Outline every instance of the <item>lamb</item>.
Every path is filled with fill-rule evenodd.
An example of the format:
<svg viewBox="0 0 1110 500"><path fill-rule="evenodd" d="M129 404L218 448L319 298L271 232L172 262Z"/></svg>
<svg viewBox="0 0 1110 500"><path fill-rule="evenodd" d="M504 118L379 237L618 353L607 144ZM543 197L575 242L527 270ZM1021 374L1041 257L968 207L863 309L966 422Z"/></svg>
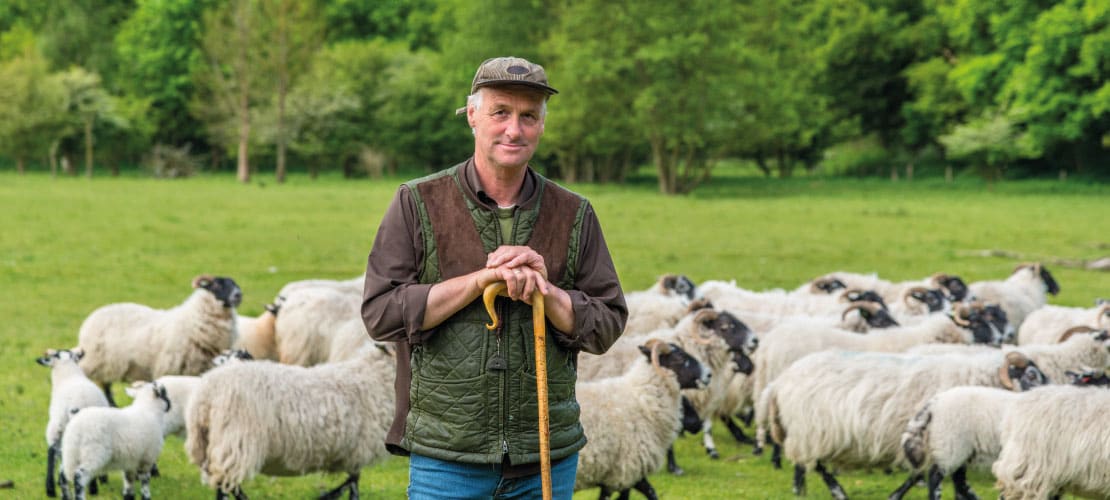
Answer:
<svg viewBox="0 0 1110 500"><path fill-rule="evenodd" d="M827 468L882 467L905 462L899 439L915 411L929 398L944 389L964 385L999 387L1013 386L1017 380L1044 380L1035 363L1015 355L1004 356L1000 353L988 353L976 356L945 355L929 356L893 353L825 351L806 356L787 368L760 396L759 406L770 426L772 439L781 446L786 457L795 463L794 488L795 494L805 494L805 470L812 467L820 474L836 499L848 498L841 487Z"/></svg>
<svg viewBox="0 0 1110 500"><path fill-rule="evenodd" d="M1014 328L1019 329L1027 316L1035 310L1045 305L1047 301L1046 294L1058 295L1060 289L1050 272L1039 263L1026 263L1016 267L1010 277L1003 281L985 281L975 282L969 285L969 299L998 304L1003 309Z"/></svg>
<svg viewBox="0 0 1110 500"><path fill-rule="evenodd" d="M1007 412L1000 429L1001 451L992 468L1002 497L1013 500L1056 498L1064 493L1093 498L1110 498L1110 446L1110 433L1105 424L1106 412L1110 405L1110 392L1102 389L1067 386L1053 386L1033 390L1021 395L1015 405L1022 410Z"/></svg>
<svg viewBox="0 0 1110 500"><path fill-rule="evenodd" d="M361 297L363 291L365 280L365 273L346 280L314 279L310 279L290 282L283 286L279 291L277 295L278 299L288 297L292 294L304 289L321 288L329 289L341 293L355 295Z"/></svg>
<svg viewBox="0 0 1110 500"><path fill-rule="evenodd" d="M242 291L231 278L202 275L193 280L194 292L181 304L165 311L134 303L118 303L98 308L85 319L79 330L79 347L87 354L80 360L80 366L92 380L101 385L110 403L114 405L110 390L111 383L117 381L149 380L166 375L197 375L210 368L212 357L232 346L237 335L236 308L242 301Z"/></svg>
<svg viewBox="0 0 1110 500"><path fill-rule="evenodd" d="M62 439L62 473L58 476L63 498L68 498L69 484L72 480L76 500L83 500L92 480L107 470L123 470L123 498L134 498L134 482L137 478L141 485L141 495L144 500L150 500L150 473L163 447L162 417L171 407L164 388L156 382L138 384L127 389L127 394L134 398L131 405L125 408L92 407L81 410L71 420Z"/></svg>
<svg viewBox="0 0 1110 500"><path fill-rule="evenodd" d="M1037 378L1037 372L1028 371L1020 382L1004 389L985 387L957 387L940 392L928 401L908 424L902 437L901 446L909 462L916 471L928 467L928 480L929 498L940 498L941 481L950 474L958 498L977 498L966 479L966 468L972 460L980 464L993 462L1000 452L999 429L1003 416L1014 407L1020 393L1013 390L1027 390L1048 381ZM920 478L920 474L913 474L890 498L901 499L908 490ZM1015 367L1023 357L1018 353L1009 353L1006 359Z"/></svg>
<svg viewBox="0 0 1110 500"><path fill-rule="evenodd" d="M275 337L275 324L277 315L283 302L279 300L265 306L265 311L259 316L254 318L241 315L237 315L237 329L238 335L236 340L231 348L243 350L249 353L253 359L266 359L277 361L278 359Z"/></svg>
<svg viewBox="0 0 1110 500"><path fill-rule="evenodd" d="M1065 329L1077 325L1085 325L1097 328L1105 328L1110 327L1110 302L1097 302L1095 308L1083 308L1046 305L1030 313L1019 329L1017 339L1018 344L1052 343L1057 342L1061 334Z"/></svg>
<svg viewBox="0 0 1110 500"><path fill-rule="evenodd" d="M51 368L51 397L49 409L49 419L46 427L47 457L47 467L45 488L47 497L56 497L54 477L57 460L61 452L63 433L69 421L75 412L88 407L109 407L107 399L96 384L87 378L77 363L84 354L79 350L60 350L48 349L43 356L36 359L37 364ZM90 486L95 490L95 480Z"/></svg>
<svg viewBox="0 0 1110 500"><path fill-rule="evenodd" d="M185 415L185 410L201 380L199 376L172 375L160 377L155 380L164 387L172 408L163 416L163 436L175 435L181 438L186 438ZM227 363L244 361L254 359L247 351L239 349L225 351L212 359L212 366L221 366Z"/></svg>
<svg viewBox="0 0 1110 500"><path fill-rule="evenodd" d="M326 494L335 497L347 489L352 498L358 497L358 481L362 468L389 456L384 445L384 439L393 417L395 403L393 390L374 390L393 386L395 376L395 364L392 351L376 346L365 346L354 359L305 368L264 361L225 364L203 375L186 412L187 437L185 447L189 460L200 468L203 482L216 489L218 499L233 494L237 498L245 498L240 486L259 472L270 475L296 475L317 471L344 472L349 475L344 482Z"/></svg>
<svg viewBox="0 0 1110 500"><path fill-rule="evenodd" d="M650 338L639 350L652 361L636 363L622 376L576 384L576 393L581 405L581 424L590 441L580 452L575 487L575 491L597 486L601 487L601 498L608 498L612 491L620 491L625 499L629 489L635 488L650 499L658 498L646 477L662 467L667 451L682 428L681 389L703 386L710 382L710 373L699 362L676 345ZM617 393L628 397L613 397Z"/></svg>
<svg viewBox="0 0 1110 500"><path fill-rule="evenodd" d="M361 297L327 288L301 288L287 296L281 306L281 312L275 320L275 345L278 359L281 363L303 366L311 366L326 362L330 358L334 334L342 324L354 320L361 320L360 307ZM366 337L364 326L360 337Z"/></svg>

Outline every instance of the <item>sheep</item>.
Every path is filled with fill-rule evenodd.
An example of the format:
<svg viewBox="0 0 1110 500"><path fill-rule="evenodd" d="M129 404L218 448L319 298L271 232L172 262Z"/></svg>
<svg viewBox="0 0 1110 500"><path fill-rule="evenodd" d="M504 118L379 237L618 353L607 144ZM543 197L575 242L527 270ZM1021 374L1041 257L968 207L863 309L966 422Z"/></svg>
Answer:
<svg viewBox="0 0 1110 500"><path fill-rule="evenodd" d="M107 399L96 384L87 378L77 363L83 355L81 350L60 350L48 349L43 356L36 359L37 364L51 368L51 396L49 408L49 419L46 427L47 459L47 467L45 487L46 495L50 497L56 497L54 477L57 460L61 452L62 439L64 431L73 414L83 408L92 407L109 407ZM94 491L96 487L95 480L90 486Z"/></svg>
<svg viewBox="0 0 1110 500"><path fill-rule="evenodd" d="M650 499L658 498L646 477L660 468L664 463L666 452L678 435L682 425L680 405L681 389L703 386L710 382L710 372L699 362L676 345L649 338L639 350L651 360L634 363L624 375L593 381L576 383L575 391L581 406L580 422L589 440L586 446L580 450L575 485L576 491L597 486L601 487L601 498L608 498L612 491L620 491L623 498L627 498L628 489L635 488ZM620 393L627 397L613 397Z"/></svg>
<svg viewBox="0 0 1110 500"><path fill-rule="evenodd" d="M395 377L395 363L392 351L379 346L364 346L357 357L341 362L306 367L285 365L267 361L225 364L203 375L186 412L187 437L185 447L189 460L201 470L202 481L216 490L218 499L230 494L245 499L240 486L259 472L270 475L297 475L316 471L347 472L347 480L326 494L335 497L345 490L356 499L361 468L389 457L383 441L394 416L394 391L374 389L392 387Z"/></svg>
<svg viewBox="0 0 1110 500"><path fill-rule="evenodd" d="M998 304L1003 309L1014 328L1019 329L1027 316L1035 310L1045 305L1047 300L1046 294L1058 295L1060 288L1049 271L1039 263L1026 263L1016 267L1010 277L1003 281L985 281L975 282L969 285L969 299Z"/></svg>
<svg viewBox="0 0 1110 500"><path fill-rule="evenodd" d="M1110 386L1110 378L1104 369L1097 370L1086 367L1082 367L1080 372L1070 371L1065 372L1070 384L1078 386L1100 386L1098 387Z"/></svg>
<svg viewBox="0 0 1110 500"><path fill-rule="evenodd" d="M1014 406L1021 410L1007 412L1000 429L1001 451L992 468L1001 496L1009 500L1057 498L1064 493L1093 498L1110 498L1110 433L1105 424L1106 413L1110 405L1110 392L1102 389L1067 386L1053 386L1033 390L1021 395Z"/></svg>
<svg viewBox="0 0 1110 500"><path fill-rule="evenodd" d="M681 407L682 411L680 436L685 433L695 434L702 431L703 421L696 409L686 396L681 396ZM678 465L675 456L673 446L667 449L667 471L675 475L684 475L685 471Z"/></svg>
<svg viewBox="0 0 1110 500"><path fill-rule="evenodd" d="M732 282L710 281L703 282L697 289L699 296L710 300L716 307L742 316L748 312L772 316L815 315L833 315L839 313L843 305L844 294L838 297L819 295L795 295L779 290L772 290L760 292L749 291L739 287Z"/></svg>
<svg viewBox="0 0 1110 500"><path fill-rule="evenodd" d="M772 315L749 311L740 311L736 312L753 331L759 333L766 333L781 324L797 321L819 322L831 327L835 327L860 333L864 333L874 328L885 328L901 325L881 303L868 300L862 300L860 295L845 296L845 300L858 299L847 303L838 315Z"/></svg>
<svg viewBox="0 0 1110 500"><path fill-rule="evenodd" d="M275 318L274 331L275 345L279 362L285 364L311 366L328 361L331 354L334 334L342 324L356 319L361 320L360 306L362 297L326 288L301 288L286 296L282 304L280 314ZM360 337L366 337L364 326Z"/></svg>
<svg viewBox="0 0 1110 500"><path fill-rule="evenodd" d="M623 334L639 334L651 332L657 329L672 326L687 313L698 308L712 307L705 301L698 301L693 304L695 288L695 284L683 275L666 274L660 277L652 287L646 290L629 292L624 295L630 313Z"/></svg>
<svg viewBox="0 0 1110 500"><path fill-rule="evenodd" d="M355 295L361 297L363 291L365 280L365 273L346 280L314 279L301 280L288 283L281 288L276 296L280 299L289 297L292 294L304 289L321 288L329 289L341 293Z"/></svg>
<svg viewBox="0 0 1110 500"><path fill-rule="evenodd" d="M932 289L922 286L906 287L898 300L892 302L889 307L891 314L896 318L906 319L912 317L923 317L933 313L945 313L950 312L952 305L942 289Z"/></svg>
<svg viewBox="0 0 1110 500"><path fill-rule="evenodd" d="M759 408L770 428L772 439L781 446L786 457L795 463L794 494L805 494L805 470L812 467L820 474L834 497L840 499L848 498L842 488L826 467L884 467L905 462L900 438L907 424L924 401L944 389L962 385L1004 387L1027 378L1044 380L1035 363L1016 355L1004 356L1000 353L987 353L975 356L947 355L926 356L896 353L825 351L806 356L789 367L760 395Z"/></svg>
<svg viewBox="0 0 1110 500"><path fill-rule="evenodd" d="M266 359L277 361L278 359L275 337L275 326L276 318L281 306L281 300L265 305L265 310L259 317L250 317L241 315L237 315L237 329L238 335L231 348L244 350L249 353L253 359Z"/></svg>
<svg viewBox="0 0 1110 500"><path fill-rule="evenodd" d="M831 294L837 290L855 288L873 290L883 297L885 301L893 303L900 299L907 289L920 286L932 289L943 289L945 297L955 303L966 299L967 286L959 276L942 273L937 273L927 278L915 281L893 282L879 278L876 274L864 274L845 272L834 272L814 279L795 290L795 294Z"/></svg>
<svg viewBox="0 0 1110 500"><path fill-rule="evenodd" d="M87 354L80 360L80 366L92 380L101 385L110 403L114 406L110 390L111 383L117 381L149 380L166 375L197 375L210 368L212 357L233 345L237 336L235 308L242 302L242 291L231 278L200 275L193 280L194 291L182 304L167 310L160 310L136 303L116 303L98 308L85 319L79 330L79 347Z"/></svg>
<svg viewBox="0 0 1110 500"><path fill-rule="evenodd" d="M1042 373L1027 371L1018 384L1013 384L1006 390L988 387L957 387L940 392L928 401L907 425L901 439L901 447L913 469L918 472L928 466L927 481L930 499L939 499L942 479L950 474L958 498L977 498L966 479L966 469L973 458L976 463L991 463L1000 452L999 427L1003 416L1012 408L1019 395L1015 390L1024 391L1047 383ZM915 472L889 499L901 499L922 475ZM1024 357L1017 353L1008 353L1007 359L1011 366L1019 366Z"/></svg>
<svg viewBox="0 0 1110 500"><path fill-rule="evenodd" d="M92 407L81 410L70 421L62 441L62 470L58 482L64 498L68 498L69 482L73 483L76 500L83 500L90 483L97 475L110 470L123 470L123 498L134 498L133 481L139 479L142 499L149 500L151 470L163 448L162 415L172 408L164 387L155 382L138 384L127 389L127 393L134 399L131 405L125 408Z"/></svg>
<svg viewBox="0 0 1110 500"><path fill-rule="evenodd" d="M171 409L163 416L163 436L175 435L185 439L185 410L195 390L200 384L200 376L176 375L159 377L156 381L166 388L167 396L171 404ZM226 363L235 361L252 360L252 356L246 350L228 350L213 358L212 366L221 366Z"/></svg>
<svg viewBox="0 0 1110 500"><path fill-rule="evenodd" d="M1066 328L1076 325L1086 325L1098 328L1110 327L1110 303L1096 303L1095 308L1082 308L1047 305L1035 310L1028 315L1018 331L1017 340L1018 344L1053 343L1058 340L1061 332Z"/></svg>

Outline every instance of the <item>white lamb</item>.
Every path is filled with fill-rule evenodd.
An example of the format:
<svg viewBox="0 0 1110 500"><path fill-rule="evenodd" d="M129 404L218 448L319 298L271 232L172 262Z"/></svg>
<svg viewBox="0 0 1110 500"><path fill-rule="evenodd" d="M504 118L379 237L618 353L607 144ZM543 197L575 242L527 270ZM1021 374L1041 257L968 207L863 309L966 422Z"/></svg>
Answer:
<svg viewBox="0 0 1110 500"><path fill-rule="evenodd" d="M375 346L365 346L358 357L343 362L323 364L307 368L264 361L226 364L205 374L186 413L187 438L184 446L191 462L200 468L202 480L222 498L229 494L242 498L241 485L258 473L283 476L322 471L348 473L347 480L327 494L336 496L348 488L353 499L357 498L359 476L362 468L389 456L384 445L384 438L393 418L395 365L393 354Z"/></svg>
<svg viewBox="0 0 1110 500"><path fill-rule="evenodd" d="M1035 310L1028 315L1018 331L1017 342L1021 344L1054 343L1058 341L1062 332L1071 327L1079 325L1084 325L1096 328L1110 328L1110 302L1103 303L1099 302L1092 308L1082 308L1047 305Z"/></svg>
<svg viewBox="0 0 1110 500"><path fill-rule="evenodd" d="M926 400L944 389L964 385L999 387L1011 386L1026 378L1043 380L1043 376L1032 362L1023 359L1016 363L1017 354L988 353L976 356L946 355L927 356L895 353L824 351L802 358L786 369L760 397L760 403L775 442L781 445L785 456L795 463L794 490L798 495L805 491L805 471L811 467L820 474L835 498L845 499L845 493L828 468L886 467L904 463L905 459L900 442L906 425Z"/></svg>
<svg viewBox="0 0 1110 500"><path fill-rule="evenodd" d="M1047 301L1046 294L1056 295L1061 290L1048 270L1039 263L1018 265L1009 278L1003 281L985 281L975 282L969 285L969 298L999 305L1005 312L1010 323L1015 329L1019 329L1027 316L1035 310L1045 305Z"/></svg>
<svg viewBox="0 0 1110 500"><path fill-rule="evenodd" d="M1050 386L1023 393L1015 404L1021 411L1010 411L1001 422L1001 453L992 467L1001 496L1009 500L1026 500L1056 498L1065 493L1091 498L1110 499L1110 431L1105 424L1107 412L1110 407L1110 392L1104 389L1066 386Z"/></svg>
<svg viewBox="0 0 1110 500"><path fill-rule="evenodd" d="M58 477L63 498L68 498L69 482L73 483L76 500L83 500L91 481L100 474L112 470L123 470L123 498L134 498L134 480L139 479L141 486L141 498L150 500L150 473L163 447L162 422L163 415L171 406L163 387L157 383L145 383L135 387L127 387L127 392L134 400L127 408L108 408L94 407L81 410L70 421L62 440L62 474Z"/></svg>
<svg viewBox="0 0 1110 500"><path fill-rule="evenodd" d="M636 363L624 375L590 382L578 382L575 390L581 406L581 424L589 440L580 452L575 487L575 491L597 486L601 487L601 498L607 498L614 490L626 495L629 489L635 488L649 498L655 498L655 492L646 478L665 464L667 451L682 429L681 389L703 386L709 382L710 374L700 363L676 345L650 339L642 347L642 353L650 358L650 363L643 361Z"/></svg>
<svg viewBox="0 0 1110 500"><path fill-rule="evenodd" d="M104 394L96 384L87 378L77 363L83 354L80 350L60 350L48 349L44 355L35 360L38 364L51 368L51 398L49 408L49 418L46 428L47 455L46 494L50 497L56 497L54 477L57 460L61 454L63 433L69 421L75 412L88 407L109 407L108 402ZM95 482L90 483L95 490Z"/></svg>
<svg viewBox="0 0 1110 500"><path fill-rule="evenodd" d="M111 403L110 383L117 381L149 380L166 375L199 375L210 368L212 358L233 345L237 334L235 309L242 301L242 291L232 279L224 277L199 276L193 280L194 292L182 304L167 310L160 310L136 303L119 303L98 308L82 323L79 334L79 347L86 353L79 363L90 379L100 383Z"/></svg>

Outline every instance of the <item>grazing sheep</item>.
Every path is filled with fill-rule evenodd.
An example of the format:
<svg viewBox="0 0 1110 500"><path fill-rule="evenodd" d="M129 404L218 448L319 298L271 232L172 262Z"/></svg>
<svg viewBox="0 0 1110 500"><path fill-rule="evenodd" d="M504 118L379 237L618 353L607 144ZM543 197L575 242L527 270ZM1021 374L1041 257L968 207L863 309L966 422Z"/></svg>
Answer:
<svg viewBox="0 0 1110 500"><path fill-rule="evenodd" d="M37 364L51 368L51 398L49 408L49 419L46 427L47 457L47 467L45 487L46 495L50 497L56 497L54 478L56 464L62 449L63 432L75 412L88 407L108 407L109 403L100 388L86 376L77 363L84 354L79 350L60 350L48 349L44 355L36 359ZM95 490L95 480L90 486Z"/></svg>
<svg viewBox="0 0 1110 500"><path fill-rule="evenodd" d="M575 491L597 486L601 487L601 498L608 498L612 491L620 491L625 499L629 489L635 488L650 499L658 498L646 477L664 465L667 452L682 428L681 389L703 386L710 382L710 373L704 366L678 346L649 338L639 350L651 360L634 363L624 375L594 381L577 383L575 390L581 406L581 424L590 441L580 452L575 487ZM626 397L613 397L622 394Z"/></svg>
<svg viewBox="0 0 1110 500"><path fill-rule="evenodd" d="M92 407L81 410L72 418L63 437L62 472L59 476L59 485L63 498L68 498L69 482L73 483L76 500L83 500L91 482L97 476L110 470L123 470L123 498L134 498L133 483L137 478L140 482L142 499L150 500L150 473L163 447L162 417L171 407L164 388L156 382L140 384L127 389L128 395L134 398L132 404L125 408Z"/></svg>
<svg viewBox="0 0 1110 500"><path fill-rule="evenodd" d="M1047 301L1046 294L1058 295L1060 289L1050 272L1039 263L1028 263L1017 266L1009 278L1003 281L985 281L975 282L969 285L969 299L997 304L1003 309L1014 328L1019 329L1027 316L1035 310L1045 305Z"/></svg>
<svg viewBox="0 0 1110 500"><path fill-rule="evenodd" d="M1091 498L1110 498L1110 429L1105 425L1107 410L1110 406L1110 392L1102 389L1070 386L1049 386L1023 393L1015 404L1015 409L1006 414L1000 429L1001 451L992 468L1001 496L1009 500L1024 500L1056 498L1065 493Z"/></svg>
<svg viewBox="0 0 1110 500"><path fill-rule="evenodd" d="M261 360L265 359L278 361L277 349L275 341L275 326L276 318L281 306L281 300L265 306L265 312L255 318L241 315L237 316L237 329L238 335L236 340L231 348L243 350L249 353L253 359Z"/></svg>
<svg viewBox="0 0 1110 500"><path fill-rule="evenodd" d="M1004 389L985 387L957 387L940 392L928 401L908 424L902 437L901 446L909 462L915 471L921 471L928 467L927 481L930 499L940 499L941 481L950 474L958 498L977 498L966 479L967 466L973 462L988 465L996 459L1000 450L999 429L1003 416L1012 408L1019 395L1015 390L1024 391L1048 382L1041 373L1029 370L1025 373L1018 383ZM890 496L891 500L900 499L922 476L916 472L897 490ZM1013 366L1019 366L1023 357L1017 353L1009 353L1006 360Z"/></svg>
<svg viewBox="0 0 1110 500"><path fill-rule="evenodd" d="M114 405L109 386L114 381L150 380L167 375L197 375L209 369L214 356L232 346L237 335L235 309L243 299L239 286L230 278L201 275L192 280L194 291L182 304L167 310L159 310L136 303L118 303L98 308L85 319L79 330L79 346L85 353L79 364L89 377L101 385L110 403Z"/></svg>
<svg viewBox="0 0 1110 500"><path fill-rule="evenodd" d="M944 389L964 385L999 387L1014 386L1015 380L1042 379L1035 364L1014 354L988 353L975 356L947 355L926 356L895 353L824 351L804 357L785 370L760 396L760 406L775 442L781 445L784 455L795 463L794 490L796 494L805 494L805 470L812 468L820 474L834 497L840 499L848 498L833 475L826 468L886 467L904 462L901 436L911 418L926 400Z"/></svg>
<svg viewBox="0 0 1110 500"><path fill-rule="evenodd" d="M356 357L346 361L307 367L293 366L264 361L226 364L205 373L186 412L187 437L185 447L191 462L200 468L203 482L217 490L217 498L225 498L229 493L244 499L241 485L258 473L281 476L320 471L348 473L348 479L326 495L337 496L346 489L354 499L358 497L358 480L362 468L389 456L383 443L394 414L394 392L395 364L392 352L378 346L364 346Z"/></svg>
<svg viewBox="0 0 1110 500"><path fill-rule="evenodd" d="M360 309L361 296L344 293L328 288L301 288L286 296L281 306L281 310L275 321L275 344L279 361L284 364L310 366L327 362L331 356L333 339L340 326L353 320L361 320ZM359 337L366 337L365 326Z"/></svg>
<svg viewBox="0 0 1110 500"><path fill-rule="evenodd" d="M1054 343L1058 341L1061 333L1066 329L1078 325L1085 325L1096 328L1110 328L1110 303L1097 303L1094 308L1082 308L1047 305L1035 310L1028 315L1018 331L1017 344Z"/></svg>

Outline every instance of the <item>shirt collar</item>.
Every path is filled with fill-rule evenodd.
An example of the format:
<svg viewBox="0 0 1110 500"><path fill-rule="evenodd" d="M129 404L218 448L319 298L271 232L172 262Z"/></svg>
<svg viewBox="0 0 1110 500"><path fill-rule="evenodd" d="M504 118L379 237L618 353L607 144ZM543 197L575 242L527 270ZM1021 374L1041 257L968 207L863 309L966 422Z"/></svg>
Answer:
<svg viewBox="0 0 1110 500"><path fill-rule="evenodd" d="M496 202L490 197L485 192L478 177L473 157L471 157L466 163L463 168L463 178L468 188L481 203L491 208L497 208ZM526 166L525 177L522 185L513 204L520 206L525 206L535 193L537 181L536 181L534 172L530 166Z"/></svg>

